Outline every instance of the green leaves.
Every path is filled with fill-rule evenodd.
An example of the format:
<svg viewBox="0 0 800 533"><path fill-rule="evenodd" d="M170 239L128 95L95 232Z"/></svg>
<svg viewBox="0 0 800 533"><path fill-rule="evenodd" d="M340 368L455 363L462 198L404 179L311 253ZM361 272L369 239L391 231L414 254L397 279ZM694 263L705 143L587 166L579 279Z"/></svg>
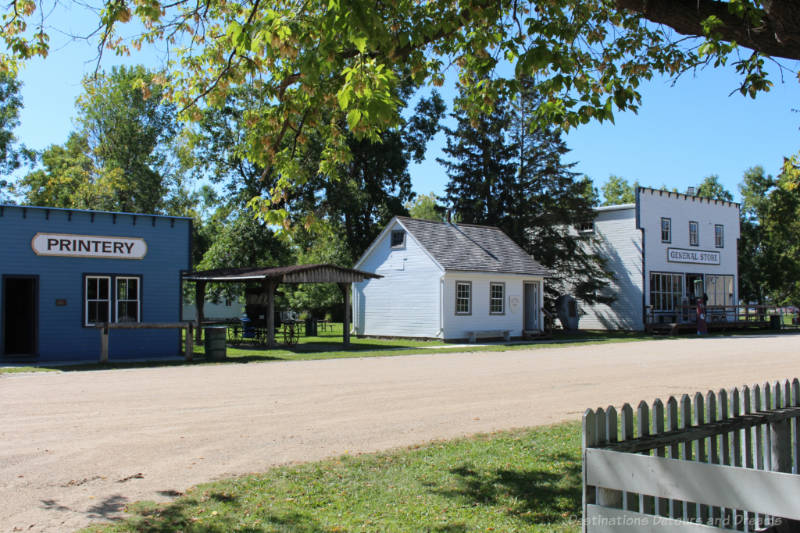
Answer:
<svg viewBox="0 0 800 533"><path fill-rule="evenodd" d="M338 165L350 159L347 135L378 142L382 133L401 124L399 86L407 81L413 88L442 84L446 68L456 69L465 92L459 103L471 117L491 112L496 103L510 100L519 88L519 79L533 79L542 98L532 115L540 127L554 125L564 130L593 121L612 120L617 110L636 110L640 102L638 86L658 72L673 77L707 63L718 68L732 63L741 79L740 94L752 97L771 88L757 36L776 33L780 20L771 20L759 0L730 0L708 17L690 6L666 10L667 20L649 24L638 0L520 0L396 0L376 3L372 0L276 0L244 3L227 0L206 0L200 4L154 0L103 0L98 19L98 47L123 55L150 43L164 43L177 50L163 93L180 111L181 120L200 121L206 108L222 109L230 95L243 88L252 88L260 97L252 102L240 147L242 155L277 178L265 205L276 207L295 185L305 183L317 172L336 180ZM7 46L0 58L0 68L13 71L21 61L49 53L47 5L28 0L16 0L11 11L2 15L0 34ZM116 29L128 23L138 23L145 31L134 39L124 39ZM323 156L314 172L296 163L319 151ZM743 58L736 55L741 45L752 46L757 52ZM670 24L693 36L685 39L663 28ZM674 19L690 21L690 30L683 29Z"/></svg>

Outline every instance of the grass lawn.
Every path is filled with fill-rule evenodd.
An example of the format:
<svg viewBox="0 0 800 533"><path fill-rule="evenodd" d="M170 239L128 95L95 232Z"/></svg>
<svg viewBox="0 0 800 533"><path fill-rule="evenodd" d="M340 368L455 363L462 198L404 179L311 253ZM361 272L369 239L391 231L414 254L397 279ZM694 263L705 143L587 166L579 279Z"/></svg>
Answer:
<svg viewBox="0 0 800 533"><path fill-rule="evenodd" d="M315 337L300 337L300 343L291 347L282 346L272 349L247 343L236 346L229 344L227 348L227 361L221 362L206 361L203 344L195 346L195 360L188 363L181 359L130 362L86 363L62 365L11 367L0 367L0 374L14 372L106 370L106 369L209 364L222 364L260 362L391 356L424 353L442 353L488 351L501 351L548 348L567 345L571 346L612 342L628 342L650 340L654 338L641 332L584 331L572 333L556 332L552 339L526 342L479 344L473 346L455 345L436 340L392 339L358 338L352 335L350 347L345 348L342 344L341 330L342 323L328 325L328 330ZM276 335L276 341L282 342L280 331ZM113 351L113 335L111 342Z"/></svg>
<svg viewBox="0 0 800 533"><path fill-rule="evenodd" d="M304 532L458 532L479 531L520 532L525 531L578 532L581 509L580 423L570 423L434 443L420 447L383 453L341 457L332 460L272 469L265 473L200 485L170 503L139 502L128 507L131 517L117 523L94 526L86 530L94 532Z"/></svg>

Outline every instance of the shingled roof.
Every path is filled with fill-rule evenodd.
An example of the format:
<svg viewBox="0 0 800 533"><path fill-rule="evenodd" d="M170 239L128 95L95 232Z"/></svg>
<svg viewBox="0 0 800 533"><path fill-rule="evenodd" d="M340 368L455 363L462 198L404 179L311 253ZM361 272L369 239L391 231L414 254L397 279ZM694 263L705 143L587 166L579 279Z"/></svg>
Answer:
<svg viewBox="0 0 800 533"><path fill-rule="evenodd" d="M497 227L439 222L403 217L396 218L407 230L434 258L445 270L507 273L543 276L547 276L551 273L535 260L501 230Z"/></svg>

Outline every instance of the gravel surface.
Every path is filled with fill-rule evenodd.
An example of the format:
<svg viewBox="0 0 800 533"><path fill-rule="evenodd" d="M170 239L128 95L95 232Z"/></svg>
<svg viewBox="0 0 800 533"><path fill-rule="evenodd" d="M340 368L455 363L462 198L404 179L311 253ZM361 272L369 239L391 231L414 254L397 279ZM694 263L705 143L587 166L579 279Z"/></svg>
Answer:
<svg viewBox="0 0 800 533"><path fill-rule="evenodd" d="M119 516L129 501L168 499L200 482L265 470L274 465L314 460L345 453L367 452L483 432L578 419L586 408L639 400L800 375L800 335L734 337L730 338L695 338L515 351L416 355L375 358L193 366L122 370L0 375L0 531L66 531Z"/></svg>

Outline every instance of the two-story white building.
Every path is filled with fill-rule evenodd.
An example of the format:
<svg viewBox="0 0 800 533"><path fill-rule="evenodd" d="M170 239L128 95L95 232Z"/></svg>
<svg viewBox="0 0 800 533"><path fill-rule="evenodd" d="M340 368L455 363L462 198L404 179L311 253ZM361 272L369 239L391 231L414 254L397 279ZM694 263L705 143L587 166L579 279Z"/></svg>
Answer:
<svg viewBox="0 0 800 533"><path fill-rule="evenodd" d="M582 305L581 329L596 329L643 330L647 321L662 322L685 322L693 319L695 315L686 307L694 304L696 289L708 297L707 306L734 306L738 297L738 269L737 250L740 233L738 204L730 202L647 188L638 188L635 203L597 208L593 227L582 227L581 231L593 231L599 238L594 252L605 258L615 278L606 295L617 298L610 304Z"/></svg>

